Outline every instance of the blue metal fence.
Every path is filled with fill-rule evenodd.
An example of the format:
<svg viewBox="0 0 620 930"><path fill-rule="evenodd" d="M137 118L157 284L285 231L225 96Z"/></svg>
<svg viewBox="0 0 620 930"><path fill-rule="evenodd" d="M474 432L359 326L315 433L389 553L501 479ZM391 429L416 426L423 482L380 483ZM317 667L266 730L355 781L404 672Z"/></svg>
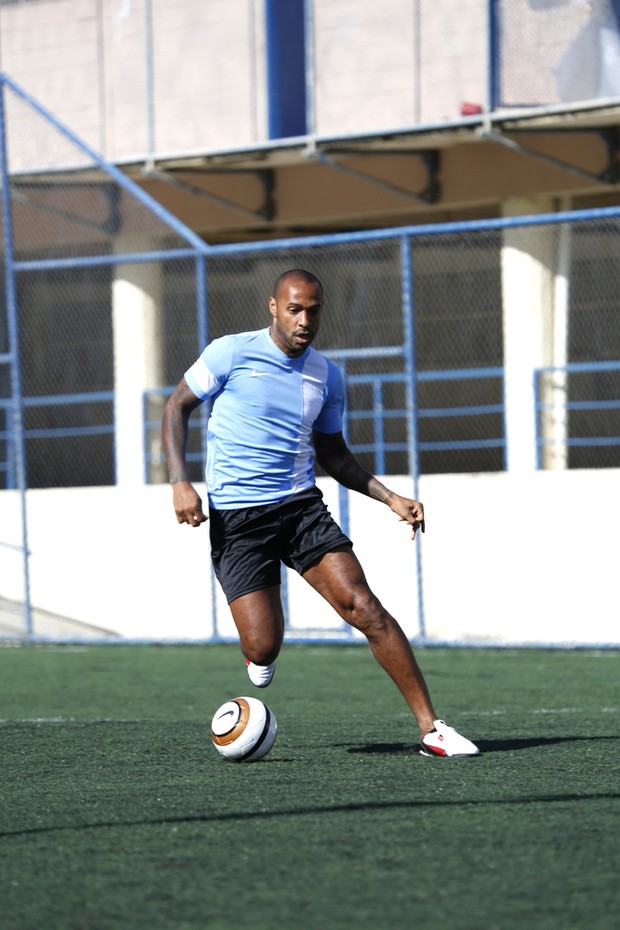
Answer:
<svg viewBox="0 0 620 930"><path fill-rule="evenodd" d="M6 74L0 72L0 194L3 229L3 277L5 308L0 356L0 373L8 371L9 389L1 399L5 422L0 439L6 450L0 474L5 474L6 487L13 487L20 492L21 531L21 549L23 556L24 636L33 639L33 629L26 492L28 488L26 445L37 439L53 440L70 435L114 434L108 423L68 429L47 428L27 430L26 411L38 407L108 401L115 392L88 392L91 399L75 395L27 396L24 384L23 316L20 312L18 293L20 282L32 275L70 269L94 269L105 266L186 259L194 263L196 290L195 316L199 339L207 339L203 257L209 249L200 238L74 133ZM10 170L9 122L6 109L9 102L15 107L21 107L41 130L41 139L53 126L54 138L66 147L66 157L71 166L73 157L78 167L69 169L79 201L80 183L84 197L81 210L68 211L40 202L40 217L45 216L51 225L44 231L41 219L29 229L32 240L41 234L43 258L25 257L35 249L27 234L25 243L16 234L14 212L19 201L14 195L14 179ZM175 246L162 249L154 247L145 253L139 249L113 249L120 226L120 212L123 195L131 205L136 218L129 233L137 238L150 235L154 241L174 241ZM103 212L99 224L88 181L81 182L80 168L94 172L99 188L94 197L103 190ZM64 249L61 257L48 254L59 250L55 238L59 222L74 245L71 251ZM101 254L100 236L105 237L109 254ZM131 210L125 210L125 223L131 220ZM29 143L35 143L33 127ZM87 230L93 237L92 244L87 237ZM85 254L76 254L83 247Z"/></svg>
<svg viewBox="0 0 620 930"><path fill-rule="evenodd" d="M44 428L23 428L23 438L26 450L30 441L39 439L60 441L71 438L107 435L114 439L115 427L112 409L115 397L115 391L101 391L78 394L58 394L24 397L22 401L23 411L34 410L42 408L53 408L64 411L86 405L106 405L110 406L109 422L91 423L79 426L55 426ZM5 487L9 490L19 488L14 452L15 440L15 431L9 427L12 421L11 413L14 408L14 400L0 399L0 409L4 413L6 427L0 431L0 440L5 442L5 461L0 461L0 470L6 474Z"/></svg>
<svg viewBox="0 0 620 930"><path fill-rule="evenodd" d="M366 407L346 408L344 431L353 454L370 456L371 471L378 475L389 475L388 454L393 452L409 455L408 435L411 412L406 406L392 407L385 402L385 389L387 385L407 385L410 376L403 372L380 372L361 374L348 374L346 359L367 358L366 354L350 352L346 358L337 352L324 353L337 360L343 373L346 391L361 386L369 386L372 398L371 406ZM421 407L416 410L417 419L462 418L494 416L504 417L504 403L499 404L465 405L454 407ZM462 380L497 379L503 384L503 368L474 368L468 369L415 372L415 383L448 382L457 383ZM488 439L474 438L467 440L422 441L418 439L417 446L419 452L457 451L496 448L506 450L506 439L502 430L502 435ZM169 386L144 392L145 456L145 479L147 483L151 464L164 461L162 455L149 452L146 438L150 431L161 429L160 419L148 419L149 401L156 397L169 397L174 387ZM367 442L351 440L352 427L355 423L369 424ZM402 439L391 441L385 436L387 422L397 422ZM204 448L197 451L188 451L187 463L204 463ZM202 423L197 419L189 422L190 431L202 430ZM370 357L383 357L384 349L371 353ZM386 353L386 356L403 354L401 349ZM594 407L600 409L606 405L602 402ZM58 429L57 436L65 435L64 431Z"/></svg>
<svg viewBox="0 0 620 930"><path fill-rule="evenodd" d="M567 450L580 448L594 450L604 447L620 448L620 416L613 421L608 414L613 411L620 411L620 379L616 378L614 386L616 396L603 399L588 398L584 399L571 399L571 391L583 393L573 386L580 381L579 376L620 373L620 360L585 363L572 363L561 367L545 366L535 370L534 381L536 424L537 467L541 469L543 451L550 446L562 446ZM583 418L580 429L566 425L559 436L546 438L541 427L541 421L543 413L556 411L568 423L571 413L604 414L603 422L590 416ZM545 401L541 398L543 378L547 375L559 377L562 394L559 401L551 402ZM602 424L605 428L605 435L596 432ZM592 388L586 385L585 393Z"/></svg>
<svg viewBox="0 0 620 930"><path fill-rule="evenodd" d="M96 272L150 265L162 280L157 309L162 309L162 370L155 387L142 392L141 466L147 483L161 458L148 439L161 428L157 409L183 371L214 335L264 324L265 307L254 305L257 293L267 294L276 274L286 266L310 265L331 290L330 313L324 316L324 350L343 370L349 394L345 431L351 448L376 473L409 475L417 492L420 472L490 470L473 466L468 454L497 453L493 468L507 469L507 403L502 331L505 294L502 263L503 235L520 233L525 246L533 231L569 223L574 234L566 364L537 368L532 404L527 397L529 423L536 421L540 468L543 450L551 443L564 445L572 454L585 449L617 455L600 459L590 467L617 467L620 426L612 417L620 408L618 383L620 332L617 322L619 208L490 221L442 224L211 247L200 241L88 148L82 148L97 171L157 220L159 227L152 252L141 246L130 252L115 229L82 253L77 231L62 248L51 234L37 253L30 242L15 244L4 109L0 108L0 166L2 171L6 332L0 363L10 370L10 385L0 399L2 458L0 470L8 487L21 491L27 639L31 637L25 492L28 488L27 460L34 443L45 443L43 457L59 441L108 439L112 450L118 440L118 408L127 400L115 386L93 387L87 363L83 390L65 390L63 382L37 378L35 351L46 350L54 336L54 318L42 311L38 320L52 331L31 333L24 347L24 327L31 326L37 308L34 302L20 315L23 282L42 281L38 295L42 301L53 287L48 276L61 272L91 271L86 299L78 299L71 335L85 330L84 307L98 287ZM205 404L191 424L190 465L202 475L208 409ZM14 85L0 78L0 105L7 91L17 95L78 147L80 143ZM113 380L115 358L110 336L104 346L94 325L88 342L93 357L108 352L106 378ZM546 375L562 375L564 395L550 403L542 389ZM110 316L114 303L112 274L106 276L102 315ZM67 424L66 411L86 410L98 407L98 416ZM61 462L57 487L81 483ZM548 412L558 413L559 427L551 438L542 422ZM60 311L74 292L71 280L62 284ZM348 497L342 489L340 516L346 531L348 521ZM424 637L423 583L418 584L420 633ZM61 412L58 422L30 420L50 411ZM92 208L93 190L83 188L87 210ZM176 248L165 248L166 236L176 237ZM30 386L49 383L49 394ZM416 547L417 573L420 579L420 547ZM600 362L602 345L609 360ZM65 347L60 337L53 352ZM605 275L597 270L605 260Z"/></svg>

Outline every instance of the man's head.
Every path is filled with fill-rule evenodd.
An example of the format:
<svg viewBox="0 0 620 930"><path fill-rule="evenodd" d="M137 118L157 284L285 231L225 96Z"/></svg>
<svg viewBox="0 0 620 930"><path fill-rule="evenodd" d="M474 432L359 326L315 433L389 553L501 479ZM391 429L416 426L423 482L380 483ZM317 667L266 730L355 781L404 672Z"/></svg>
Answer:
<svg viewBox="0 0 620 930"><path fill-rule="evenodd" d="M269 300L269 308L272 316L271 335L275 343L288 357L297 357L303 354L318 332L323 301L322 285L315 275L302 269L294 269L280 274L275 283L273 293Z"/></svg>

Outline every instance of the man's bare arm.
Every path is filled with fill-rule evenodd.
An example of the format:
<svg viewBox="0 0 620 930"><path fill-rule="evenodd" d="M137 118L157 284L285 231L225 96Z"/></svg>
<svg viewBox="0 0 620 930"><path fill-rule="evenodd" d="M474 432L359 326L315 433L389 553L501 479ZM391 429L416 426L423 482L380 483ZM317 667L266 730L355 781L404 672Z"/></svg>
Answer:
<svg viewBox="0 0 620 930"><path fill-rule="evenodd" d="M421 502L398 495L389 489L362 467L346 444L342 433L328 434L315 431L312 436L318 463L328 474L346 487L386 504L404 521L412 526L412 538L414 538L418 529L425 531L424 510Z"/></svg>
<svg viewBox="0 0 620 930"><path fill-rule="evenodd" d="M191 390L183 378L167 402L162 419L162 442L168 468L169 478L173 491L173 503L178 522L198 526L208 519L203 511L201 498L187 478L186 453L190 415L202 402Z"/></svg>

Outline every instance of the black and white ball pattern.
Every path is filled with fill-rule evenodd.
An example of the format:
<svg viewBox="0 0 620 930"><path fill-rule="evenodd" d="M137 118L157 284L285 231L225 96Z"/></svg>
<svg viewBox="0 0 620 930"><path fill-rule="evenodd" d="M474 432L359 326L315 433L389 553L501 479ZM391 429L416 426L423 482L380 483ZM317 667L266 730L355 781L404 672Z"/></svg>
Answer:
<svg viewBox="0 0 620 930"><path fill-rule="evenodd" d="M211 725L211 738L216 750L225 758L232 761L254 762L264 758L274 745L277 733L277 722L274 714L263 702L254 697L241 696L228 701L219 707L213 717Z"/></svg>

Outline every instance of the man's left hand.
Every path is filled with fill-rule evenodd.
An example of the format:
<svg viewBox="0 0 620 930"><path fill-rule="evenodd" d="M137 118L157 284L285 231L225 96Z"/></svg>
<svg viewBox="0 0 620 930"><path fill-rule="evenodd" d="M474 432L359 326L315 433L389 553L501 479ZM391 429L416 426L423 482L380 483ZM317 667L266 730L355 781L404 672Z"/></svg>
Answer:
<svg viewBox="0 0 620 930"><path fill-rule="evenodd" d="M393 512L397 514L401 521L409 523L412 529L410 538L414 539L419 528L424 534L425 530L424 505L419 501L402 497L394 494L388 503Z"/></svg>

